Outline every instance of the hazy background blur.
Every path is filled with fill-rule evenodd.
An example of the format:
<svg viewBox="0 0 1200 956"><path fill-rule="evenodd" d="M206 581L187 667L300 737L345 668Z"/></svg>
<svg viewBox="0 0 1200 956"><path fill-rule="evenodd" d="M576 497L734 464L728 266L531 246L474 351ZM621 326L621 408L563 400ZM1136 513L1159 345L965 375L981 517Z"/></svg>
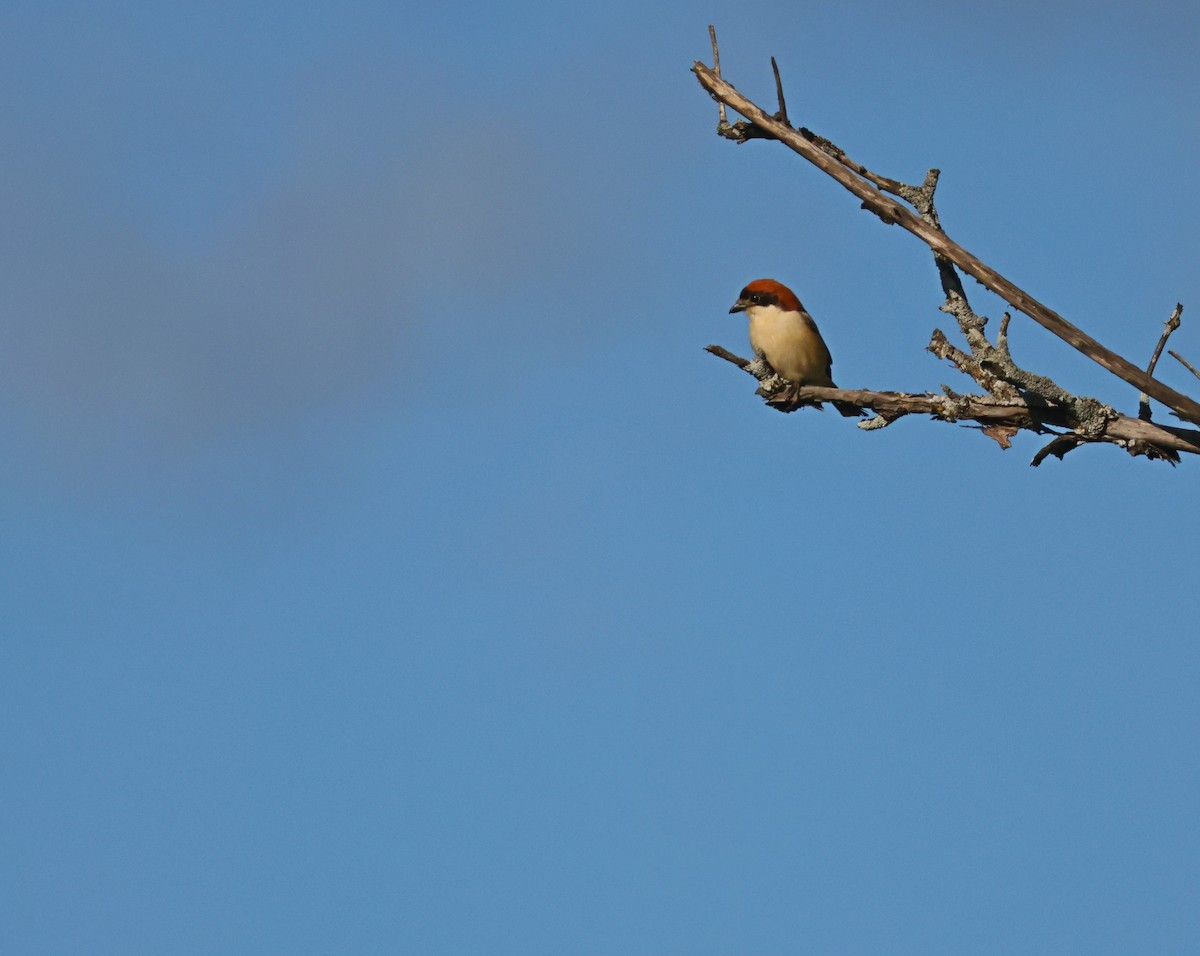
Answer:
<svg viewBox="0 0 1200 956"><path fill-rule="evenodd" d="M940 166L939 209L949 234L1115 350L1144 363L1175 301L1187 307L1171 346L1200 361L1195 190L1199 15L1195 4L734 4L59 3L12 0L0 6L0 237L1 727L0 947L4 952L707 953L1188 953L1200 933L1195 583L1198 461L1174 469L1093 447L1029 470L1035 438L1004 452L975 432L913 419L869 435L829 412L783 416L761 406L750 379L701 351L711 341L745 352L744 319L726 311L747 280L770 275L794 287L821 324L843 386L920 390L971 385L923 351L932 327L950 328L928 251L779 146L718 140L715 107L688 72L717 23L726 78L763 104L774 98L768 56L780 59L791 115L881 173L914 182ZM1019 363L1132 412L1132 391L1018 315L1010 336ZM1200 384L1164 357L1161 378L1195 395ZM998 319L1004 307L971 283L975 308Z"/></svg>

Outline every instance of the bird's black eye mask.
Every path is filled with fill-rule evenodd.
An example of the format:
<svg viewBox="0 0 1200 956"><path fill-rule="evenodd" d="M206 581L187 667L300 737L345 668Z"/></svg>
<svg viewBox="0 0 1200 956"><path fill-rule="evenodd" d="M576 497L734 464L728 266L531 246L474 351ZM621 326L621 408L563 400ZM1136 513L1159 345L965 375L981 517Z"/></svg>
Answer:
<svg viewBox="0 0 1200 956"><path fill-rule="evenodd" d="M751 291L747 288L742 290L738 300L747 301L755 305L778 305L778 299L773 293L760 291Z"/></svg>

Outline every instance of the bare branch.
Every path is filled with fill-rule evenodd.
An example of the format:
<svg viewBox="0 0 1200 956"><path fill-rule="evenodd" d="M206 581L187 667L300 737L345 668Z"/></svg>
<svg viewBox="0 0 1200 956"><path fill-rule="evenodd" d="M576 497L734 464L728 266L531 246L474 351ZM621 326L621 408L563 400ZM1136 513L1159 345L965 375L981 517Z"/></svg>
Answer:
<svg viewBox="0 0 1200 956"><path fill-rule="evenodd" d="M1200 372L1181 356L1176 352L1172 350L1168 350L1168 353L1187 369L1189 371L1198 378L1200 378Z"/></svg>
<svg viewBox="0 0 1200 956"><path fill-rule="evenodd" d="M758 392L767 404L786 413L821 402L846 402L874 412L875 418L858 423L859 428L873 432L907 415L922 414L949 423L976 422L984 434L1008 448L1008 437L1023 429L1041 434L1056 428L1070 429L1041 450L1031 463L1035 466L1051 454L1060 457L1081 444L1108 443L1124 448L1129 454L1176 463L1180 453L1200 455L1200 430L1164 426L1112 412L1097 429L1091 422L1079 420L1071 406L1035 406L1021 398L1007 401L991 396L955 394L948 389L943 395L807 386L784 388L786 384L763 363L742 358L717 345L709 345L706 350L744 370L761 382Z"/></svg>
<svg viewBox="0 0 1200 956"><path fill-rule="evenodd" d="M775 58L771 56L771 64L774 75L779 110L774 117L790 127L790 123L787 114L786 106L780 74Z"/></svg>
<svg viewBox="0 0 1200 956"><path fill-rule="evenodd" d="M1085 442L1075 434L1058 435L1050 442L1037 452L1030 463L1032 467L1038 467L1048 456L1053 455L1060 460L1064 459L1067 453L1078 447Z"/></svg>
<svg viewBox="0 0 1200 956"><path fill-rule="evenodd" d="M711 344L706 347L706 351L716 356L736 365L745 371L751 364L750 360L745 359L730 352L718 345Z"/></svg>
<svg viewBox="0 0 1200 956"><path fill-rule="evenodd" d="M1152 375L1166 343L1171 334L1180 327L1183 307L1181 303L1178 303L1165 323L1163 331L1147 367L1147 374ZM1149 401L1149 396L1143 391L1139 396L1139 418L1147 421L1151 419L1151 411Z"/></svg>
<svg viewBox="0 0 1200 956"><path fill-rule="evenodd" d="M712 47L714 63L714 72L717 77L721 76L719 53L718 45L714 25L710 24L708 28ZM724 102L718 100L718 113L719 117L718 130L728 127L726 106Z"/></svg>
<svg viewBox="0 0 1200 956"><path fill-rule="evenodd" d="M942 229L885 194L881 177L870 176L852 167L843 152L805 130L796 130L766 113L702 63L696 62L692 68L702 86L718 101L725 103L747 119L731 127L740 141L751 138L772 138L780 141L825 172L862 201L864 207L886 223L897 224L924 241L937 256L943 257L1039 324L1117 376L1174 410L1182 418L1200 425L1200 403L1170 388L1089 336L949 238ZM888 179L888 186L901 187Z"/></svg>

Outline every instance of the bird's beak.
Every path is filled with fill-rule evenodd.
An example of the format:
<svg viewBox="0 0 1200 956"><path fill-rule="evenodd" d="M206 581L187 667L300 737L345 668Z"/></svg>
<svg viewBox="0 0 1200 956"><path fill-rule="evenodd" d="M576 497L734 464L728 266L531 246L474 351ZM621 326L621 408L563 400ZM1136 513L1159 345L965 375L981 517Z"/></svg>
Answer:
<svg viewBox="0 0 1200 956"><path fill-rule="evenodd" d="M745 299L739 299L729 310L729 314L745 311L749 303L747 303Z"/></svg>

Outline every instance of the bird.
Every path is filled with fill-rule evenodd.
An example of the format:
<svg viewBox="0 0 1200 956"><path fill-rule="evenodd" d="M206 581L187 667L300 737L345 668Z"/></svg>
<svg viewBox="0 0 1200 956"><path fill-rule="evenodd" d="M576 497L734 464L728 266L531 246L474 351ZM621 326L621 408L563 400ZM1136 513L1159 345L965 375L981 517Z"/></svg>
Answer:
<svg viewBox="0 0 1200 956"><path fill-rule="evenodd" d="M780 377L797 386L810 385L836 387L831 376L831 356L814 320L791 289L776 280L765 278L752 281L742 289L738 299L730 309L730 313L744 312L748 316L750 343L755 352ZM841 414L848 417L862 415L862 408L847 402L834 402L835 406Z"/></svg>

